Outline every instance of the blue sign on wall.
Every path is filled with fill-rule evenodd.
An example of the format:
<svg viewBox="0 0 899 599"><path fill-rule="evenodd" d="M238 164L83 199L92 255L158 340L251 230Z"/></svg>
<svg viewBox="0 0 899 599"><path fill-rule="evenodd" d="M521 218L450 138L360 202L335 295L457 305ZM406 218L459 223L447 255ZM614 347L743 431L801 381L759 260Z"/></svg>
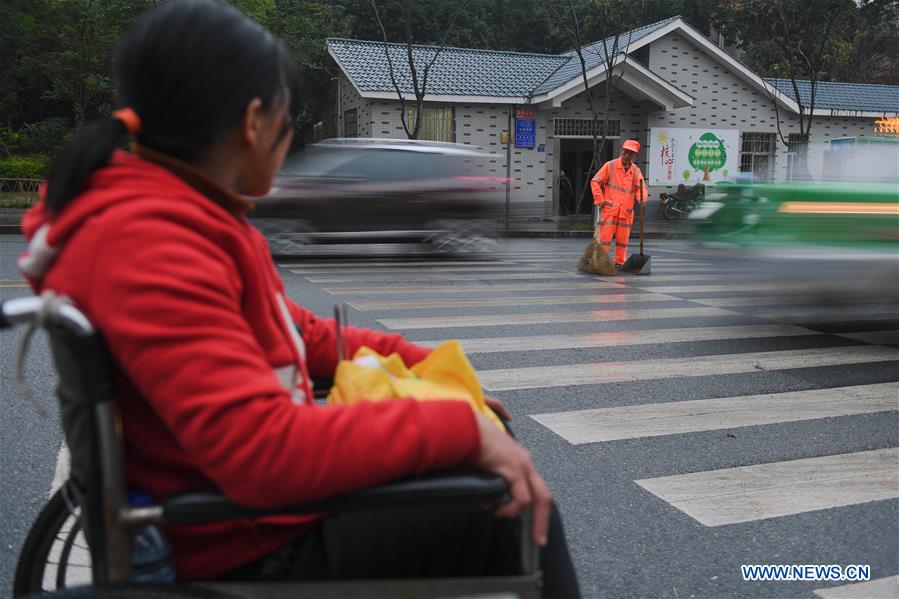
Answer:
<svg viewBox="0 0 899 599"><path fill-rule="evenodd" d="M536 120L532 119L515 119L515 148L534 148L536 140Z"/></svg>

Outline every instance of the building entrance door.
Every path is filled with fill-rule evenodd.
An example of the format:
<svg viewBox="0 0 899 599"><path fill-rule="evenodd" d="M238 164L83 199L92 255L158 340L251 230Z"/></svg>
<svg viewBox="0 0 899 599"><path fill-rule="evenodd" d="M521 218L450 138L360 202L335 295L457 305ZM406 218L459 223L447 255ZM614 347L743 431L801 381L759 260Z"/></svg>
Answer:
<svg viewBox="0 0 899 599"><path fill-rule="evenodd" d="M592 195L589 190L590 181L599 167L591 170L592 150L592 138L567 138L561 140L560 152L559 193L559 215L574 214L578 201L580 201L578 213L582 215L590 215L593 204ZM610 152L611 140L607 140L602 150L600 165L611 158ZM565 183L566 178L569 184Z"/></svg>

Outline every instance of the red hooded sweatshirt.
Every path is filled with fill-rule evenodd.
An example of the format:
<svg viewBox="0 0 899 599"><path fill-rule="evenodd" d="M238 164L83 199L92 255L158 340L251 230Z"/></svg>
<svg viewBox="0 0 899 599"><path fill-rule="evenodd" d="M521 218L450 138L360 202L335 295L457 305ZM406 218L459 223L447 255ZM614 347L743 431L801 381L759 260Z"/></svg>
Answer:
<svg viewBox="0 0 899 599"><path fill-rule="evenodd" d="M261 234L243 216L251 204L213 184L188 165L140 148L140 157L119 151L88 179L86 190L53 219L39 203L24 216L23 229L31 244L18 262L37 292L47 289L69 296L101 331L113 357L116 395L123 416L127 483L159 499L175 492L214 485L235 503L257 507L275 507L318 499L432 469L472 463L480 451L477 424L467 403L456 401L419 402L406 400L324 408L313 402L310 376L331 377L337 362L334 320L321 319L284 297L284 287ZM260 519L168 528L179 580L208 579L267 554L308 531L317 517L280 516ZM404 341L400 336L350 328L348 336L351 353L364 344L383 354L398 352L408 364L421 360L430 351Z"/></svg>

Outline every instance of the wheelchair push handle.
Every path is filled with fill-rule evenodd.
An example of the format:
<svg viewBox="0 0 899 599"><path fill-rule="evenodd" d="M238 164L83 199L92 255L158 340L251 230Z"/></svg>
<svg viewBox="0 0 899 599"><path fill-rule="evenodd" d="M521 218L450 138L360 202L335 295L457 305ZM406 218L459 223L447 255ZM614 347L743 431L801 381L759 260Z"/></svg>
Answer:
<svg viewBox="0 0 899 599"><path fill-rule="evenodd" d="M55 295L51 292L46 292L40 296L33 296L10 299L0 301L0 329L10 328L18 324L34 324L38 326L44 326L52 323L63 327L80 336L88 336L94 333L94 327L85 315L71 304L67 297Z"/></svg>

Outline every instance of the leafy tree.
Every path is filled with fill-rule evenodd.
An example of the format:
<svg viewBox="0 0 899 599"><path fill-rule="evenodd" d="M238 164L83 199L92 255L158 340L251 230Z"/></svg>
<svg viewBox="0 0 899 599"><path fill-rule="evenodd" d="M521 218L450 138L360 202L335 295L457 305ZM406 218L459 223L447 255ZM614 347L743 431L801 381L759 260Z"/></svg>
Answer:
<svg viewBox="0 0 899 599"><path fill-rule="evenodd" d="M327 113L330 105L335 99L330 92L331 82L338 74L328 59L324 41L326 37L333 36L347 37L352 35L341 0L231 0L233 4L282 39L290 51L299 71L300 86L293 99L297 114L295 144L302 144L302 131Z"/></svg>
<svg viewBox="0 0 899 599"><path fill-rule="evenodd" d="M733 0L722 4L718 17L728 31L735 33L740 44L749 49L749 55L754 62L767 62L766 68L759 69L765 74L786 79L790 82L790 92L785 94L797 104L799 132L788 139L782 134L779 107L772 93L771 100L776 112L778 132L783 144L795 153L794 174L803 177L807 175L806 160L819 82L828 79L843 52L852 44L852 24L856 16L857 5L851 0L819 0L813 4L802 0ZM801 91L799 81L808 81L809 94L807 98Z"/></svg>
<svg viewBox="0 0 899 599"><path fill-rule="evenodd" d="M332 79L338 75L326 52L324 40L330 36L370 39L410 40L414 43L517 51L558 53L574 46L566 29L552 13L550 1L533 0L377 0L383 15L384 33L374 17L370 0L228 0L285 40L299 68L302 86L296 99L299 109L298 128L306 127L328 113L334 101ZM36 126L44 133L60 132L59 120L38 126L47 119L64 119L70 128L108 113L112 103L111 62L116 41L140 12L160 0L4 0L0 5L0 126L29 137L24 125ZM899 84L899 0L713 0L595 0L617 11L629 6L640 14L639 26L678 14L702 32L713 23L739 44L745 60L762 75L788 77L791 61L798 78L811 78L811 72L789 48L801 47L808 57L823 33L822 20L838 7L837 27L832 25L815 69L818 81L831 79ZM580 17L581 41L589 43L630 28L630 23L615 27L589 0L571 0ZM775 7L781 6L791 31L786 37L776 20ZM0 154L25 152L10 145L10 136L2 135ZM69 132L46 141L49 153ZM414 23L410 37L406 33L406 21ZM778 43L790 38L792 47ZM455 18L455 26L446 27Z"/></svg>
<svg viewBox="0 0 899 599"><path fill-rule="evenodd" d="M899 4L899 0L861 0L851 20L851 28L846 40L838 40L832 72L832 78L837 81L899 84Z"/></svg>
<svg viewBox="0 0 899 599"><path fill-rule="evenodd" d="M15 126L53 116L68 116L77 128L87 121L108 113L112 103L112 92L110 76L113 50L119 37L140 11L152 4L153 0L16 0L3 7L2 21L11 25L0 33L4 82L9 82L0 100L7 122Z"/></svg>

